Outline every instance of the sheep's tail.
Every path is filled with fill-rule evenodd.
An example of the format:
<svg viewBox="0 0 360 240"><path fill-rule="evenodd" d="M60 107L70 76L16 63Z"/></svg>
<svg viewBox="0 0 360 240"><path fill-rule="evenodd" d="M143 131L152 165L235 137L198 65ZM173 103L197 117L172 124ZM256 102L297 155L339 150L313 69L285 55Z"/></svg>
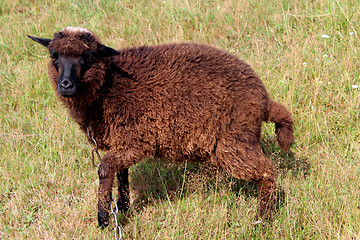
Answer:
<svg viewBox="0 0 360 240"><path fill-rule="evenodd" d="M286 107L279 103L270 99L268 103L267 120L275 123L275 132L277 136L277 140L281 149L285 151L286 152L288 152L294 140L293 129L293 125L294 123L291 114Z"/></svg>

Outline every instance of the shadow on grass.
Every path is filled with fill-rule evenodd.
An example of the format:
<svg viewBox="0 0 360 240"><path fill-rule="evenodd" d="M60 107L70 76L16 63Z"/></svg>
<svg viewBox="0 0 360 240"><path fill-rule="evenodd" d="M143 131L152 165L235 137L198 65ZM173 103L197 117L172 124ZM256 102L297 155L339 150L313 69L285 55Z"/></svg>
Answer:
<svg viewBox="0 0 360 240"><path fill-rule="evenodd" d="M281 151L277 143L276 137L273 135L265 135L262 139L261 143L263 151L267 157L271 159L271 160L275 165L278 170L279 175L283 175L291 171L292 176L299 178L303 177L304 179L309 173L310 167L310 163L306 157L302 156L295 156L294 152L285 153Z"/></svg>
<svg viewBox="0 0 360 240"><path fill-rule="evenodd" d="M256 184L231 177L228 173L219 171L218 169L209 163L194 163L190 162L174 163L164 160L149 158L132 167L130 173L130 182L132 203L131 207L132 211L140 211L150 204L156 204L157 201L179 199L196 192L202 193L214 190L221 187L229 187L237 196L242 195L246 198L257 198ZM277 144L275 137L269 136L264 136L261 143L265 155L270 158L277 168L280 176L290 172L292 177L299 178L305 178L309 172L310 165L306 158L301 158L296 156L292 153L285 153L281 151ZM280 208L284 204L285 194L283 190L279 187L276 200L276 208ZM122 223L126 222L125 218L122 218Z"/></svg>

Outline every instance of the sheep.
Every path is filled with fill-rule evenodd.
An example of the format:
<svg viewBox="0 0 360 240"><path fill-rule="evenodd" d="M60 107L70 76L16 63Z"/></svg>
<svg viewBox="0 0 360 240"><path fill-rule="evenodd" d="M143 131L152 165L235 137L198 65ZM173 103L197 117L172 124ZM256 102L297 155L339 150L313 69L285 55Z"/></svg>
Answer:
<svg viewBox="0 0 360 240"><path fill-rule="evenodd" d="M262 82L250 66L235 56L217 48L197 43L180 43L138 47L116 50L100 43L99 38L86 28L67 27L54 34L53 39L28 36L33 40L48 48L51 59L48 65L49 76L56 95L85 134L90 129L91 134L87 138L93 138L100 148L107 151L99 164L98 219L99 226L103 228L109 224L109 213L113 183L116 174L118 182L118 208L123 211L127 211L130 205L128 171L131 166L148 156L164 158L177 162L184 161L209 161L220 169L229 172L234 178L256 182L259 198L257 218L261 221L270 217L274 199L273 194L276 190L277 171L271 161L264 155L260 143L261 128L264 121L274 122L278 142L281 149L288 152L293 140L293 119L286 107L270 98Z"/></svg>

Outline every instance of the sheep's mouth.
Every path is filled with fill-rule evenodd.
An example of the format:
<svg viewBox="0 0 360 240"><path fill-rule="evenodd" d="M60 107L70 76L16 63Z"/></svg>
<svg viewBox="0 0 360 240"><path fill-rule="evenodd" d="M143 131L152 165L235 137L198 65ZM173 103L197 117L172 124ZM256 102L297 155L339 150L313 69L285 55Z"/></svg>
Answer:
<svg viewBox="0 0 360 240"><path fill-rule="evenodd" d="M69 89L65 89L61 87L60 88L59 85L57 90L60 95L67 98L74 97L72 96L76 95L77 91L77 87L76 87Z"/></svg>

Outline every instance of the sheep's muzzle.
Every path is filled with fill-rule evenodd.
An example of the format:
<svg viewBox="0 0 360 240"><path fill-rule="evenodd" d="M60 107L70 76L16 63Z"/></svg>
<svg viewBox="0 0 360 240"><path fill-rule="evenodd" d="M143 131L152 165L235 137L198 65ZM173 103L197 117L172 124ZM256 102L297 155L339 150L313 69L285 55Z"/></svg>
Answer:
<svg viewBox="0 0 360 240"><path fill-rule="evenodd" d="M60 70L60 75L57 84L57 89L58 93L64 97L71 97L75 95L78 92L80 83L77 73L76 61L72 59L63 59L59 68Z"/></svg>

